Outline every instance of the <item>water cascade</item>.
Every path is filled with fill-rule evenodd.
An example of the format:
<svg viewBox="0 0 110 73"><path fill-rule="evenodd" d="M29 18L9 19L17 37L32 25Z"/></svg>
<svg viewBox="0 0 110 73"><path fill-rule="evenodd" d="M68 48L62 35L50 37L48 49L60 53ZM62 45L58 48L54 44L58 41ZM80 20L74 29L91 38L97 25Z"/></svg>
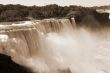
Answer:
<svg viewBox="0 0 110 73"><path fill-rule="evenodd" d="M71 20L67 19L47 19L36 21L31 21L24 23L20 24L4 25L0 25L0 53L2 53L11 56L12 60L18 64L22 65L29 68L34 72L42 73L46 72L44 73L110 73L110 39L109 37L110 35L108 35L110 30L108 29L103 29L99 31L93 32L95 31L90 31L90 30L83 27L79 28L76 27L76 24L73 17Z"/></svg>

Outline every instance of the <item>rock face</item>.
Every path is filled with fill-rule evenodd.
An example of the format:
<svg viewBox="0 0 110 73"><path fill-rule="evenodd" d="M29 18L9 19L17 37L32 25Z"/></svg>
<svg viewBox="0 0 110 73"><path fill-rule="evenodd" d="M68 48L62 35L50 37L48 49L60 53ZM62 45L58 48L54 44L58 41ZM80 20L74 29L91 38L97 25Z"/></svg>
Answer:
<svg viewBox="0 0 110 73"><path fill-rule="evenodd" d="M76 16L75 15L75 20L77 24L80 23L84 24L83 23L86 25L84 26L90 26L96 24L96 26L99 25L106 26L108 22L110 24L109 20L110 21L109 17L109 13L105 12L101 13L103 12L96 11L98 12L89 13L85 14L87 13L84 14L86 15L80 14ZM98 24L94 23L96 22L100 23ZM94 20L94 21L93 22L93 20ZM91 23L93 24L90 24Z"/></svg>
<svg viewBox="0 0 110 73"><path fill-rule="evenodd" d="M97 20L101 23L101 22L105 22L109 21L109 13L97 13L95 16Z"/></svg>
<svg viewBox="0 0 110 73"><path fill-rule="evenodd" d="M12 61L10 57L6 55L0 54L0 73L30 73L28 70L21 66L20 66Z"/></svg>

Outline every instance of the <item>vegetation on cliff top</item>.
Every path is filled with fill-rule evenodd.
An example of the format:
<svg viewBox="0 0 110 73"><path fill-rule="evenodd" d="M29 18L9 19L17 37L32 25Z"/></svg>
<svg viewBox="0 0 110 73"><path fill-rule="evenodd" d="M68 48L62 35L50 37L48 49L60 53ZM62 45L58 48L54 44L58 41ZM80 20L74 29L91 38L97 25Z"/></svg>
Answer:
<svg viewBox="0 0 110 73"><path fill-rule="evenodd" d="M96 10L93 8L89 8L78 6L71 5L69 6L64 6L64 7L56 5L57 4L48 5L39 7L37 6L28 6L18 5L20 4L14 5L10 4L8 5L4 5L0 4L0 22L4 22L11 21L9 22L14 21L21 21L34 19L38 19L53 18L62 18L67 17L69 18L75 16L73 17L78 16L84 16L88 14L97 14Z"/></svg>

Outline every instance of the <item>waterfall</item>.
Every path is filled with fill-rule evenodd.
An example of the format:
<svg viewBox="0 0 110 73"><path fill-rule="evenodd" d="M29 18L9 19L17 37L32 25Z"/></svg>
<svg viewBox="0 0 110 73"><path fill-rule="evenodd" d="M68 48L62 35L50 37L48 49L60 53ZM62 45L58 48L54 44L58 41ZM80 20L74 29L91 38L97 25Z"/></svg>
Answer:
<svg viewBox="0 0 110 73"><path fill-rule="evenodd" d="M66 19L48 19L31 21L24 23L20 24L4 25L0 25L0 53L2 53L11 56L12 60L18 64L30 68L33 72L44 73L44 72L47 73L110 73L110 48L109 28L107 29L98 29L93 31L87 28L83 27L77 28L74 18L70 19L72 20Z"/></svg>

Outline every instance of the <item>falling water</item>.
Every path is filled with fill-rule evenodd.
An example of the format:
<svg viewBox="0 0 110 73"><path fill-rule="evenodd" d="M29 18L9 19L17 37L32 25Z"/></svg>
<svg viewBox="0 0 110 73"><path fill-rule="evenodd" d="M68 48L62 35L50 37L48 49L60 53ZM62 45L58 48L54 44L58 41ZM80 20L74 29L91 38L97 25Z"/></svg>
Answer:
<svg viewBox="0 0 110 73"><path fill-rule="evenodd" d="M42 72L48 73L110 73L110 46L109 29L102 29L99 31L92 31L83 27L77 29L74 19L71 20L71 23L69 19L46 19L44 20L43 20L27 22L23 24L2 25L0 27L0 53L6 54L12 57L12 60L19 64L29 68L34 72L35 72L44 73Z"/></svg>

